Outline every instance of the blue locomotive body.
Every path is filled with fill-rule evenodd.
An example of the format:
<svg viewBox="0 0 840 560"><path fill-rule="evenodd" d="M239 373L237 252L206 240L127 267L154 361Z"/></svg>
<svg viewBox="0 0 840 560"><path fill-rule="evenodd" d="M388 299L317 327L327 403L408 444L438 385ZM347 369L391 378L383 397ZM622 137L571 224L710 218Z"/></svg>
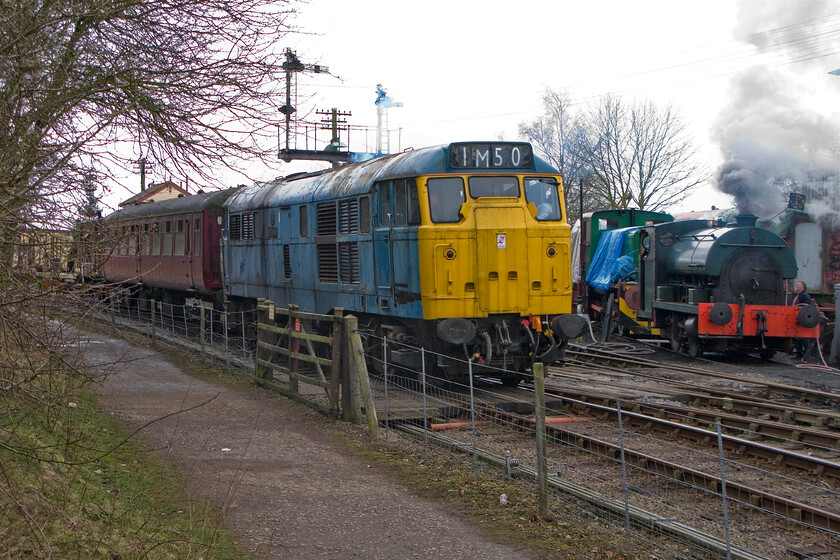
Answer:
<svg viewBox="0 0 840 560"><path fill-rule="evenodd" d="M417 228L419 224L419 205L415 190L406 187L406 178L416 177L441 159L431 156L426 149L414 152L379 158L353 166L288 177L243 189L228 201L222 242L225 274L224 283L227 295L232 298L268 299L279 305L294 304L307 311L326 312L338 308L410 319L422 319ZM376 191L372 185L384 179L389 185Z"/></svg>

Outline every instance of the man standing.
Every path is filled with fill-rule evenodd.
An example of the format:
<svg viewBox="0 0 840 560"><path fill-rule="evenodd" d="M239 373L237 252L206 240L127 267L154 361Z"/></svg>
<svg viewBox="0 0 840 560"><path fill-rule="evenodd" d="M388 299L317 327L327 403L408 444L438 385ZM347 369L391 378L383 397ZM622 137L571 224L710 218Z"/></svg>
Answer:
<svg viewBox="0 0 840 560"><path fill-rule="evenodd" d="M808 293L806 284L802 281L797 281L795 285L796 293L792 305L797 306L812 305L812 299ZM794 342L795 352L796 358L805 361L813 343L813 339L801 338L796 338Z"/></svg>

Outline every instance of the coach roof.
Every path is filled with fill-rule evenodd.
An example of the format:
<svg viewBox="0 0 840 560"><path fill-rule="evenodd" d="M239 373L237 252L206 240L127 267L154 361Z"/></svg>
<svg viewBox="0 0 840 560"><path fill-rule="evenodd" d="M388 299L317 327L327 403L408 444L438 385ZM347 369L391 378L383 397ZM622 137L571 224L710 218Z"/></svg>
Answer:
<svg viewBox="0 0 840 560"><path fill-rule="evenodd" d="M224 190L201 193L183 197L164 200L159 202L140 204L126 207L108 215L104 220L108 221L120 221L133 220L161 216L191 213L221 208L224 203L239 187Z"/></svg>

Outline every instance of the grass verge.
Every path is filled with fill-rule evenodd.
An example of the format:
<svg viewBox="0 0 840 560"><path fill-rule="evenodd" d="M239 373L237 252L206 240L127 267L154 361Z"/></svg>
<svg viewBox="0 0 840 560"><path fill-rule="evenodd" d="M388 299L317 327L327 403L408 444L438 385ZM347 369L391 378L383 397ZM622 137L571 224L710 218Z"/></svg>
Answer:
<svg viewBox="0 0 840 560"><path fill-rule="evenodd" d="M17 371L5 378L0 405L0 558L171 559L246 559L229 533L221 529L221 514L204 501L183 491L184 485L170 465L146 450L140 441L129 437L126 428L100 412L96 395L89 390L86 383L72 376L54 372L47 378L38 373Z"/></svg>

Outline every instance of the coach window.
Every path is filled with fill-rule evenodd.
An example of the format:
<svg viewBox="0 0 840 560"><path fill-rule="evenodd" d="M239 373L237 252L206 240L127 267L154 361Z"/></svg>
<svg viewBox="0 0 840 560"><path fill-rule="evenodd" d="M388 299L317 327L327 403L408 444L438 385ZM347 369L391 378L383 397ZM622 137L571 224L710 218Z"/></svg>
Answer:
<svg viewBox="0 0 840 560"><path fill-rule="evenodd" d="M545 178L547 179L525 179L525 185L526 199L528 203L533 203L537 208L536 220L540 221L558 221L562 219L562 214L560 208L558 192L558 186L556 180Z"/></svg>
<svg viewBox="0 0 840 560"><path fill-rule="evenodd" d="M157 256L161 255L161 240L162 234L160 234L160 224L157 222L155 222L152 227L151 235L152 239L152 243L151 250L150 254Z"/></svg>
<svg viewBox="0 0 840 560"><path fill-rule="evenodd" d="M176 223L173 255L178 256L183 256L185 253L185 239L184 220L177 220Z"/></svg>
<svg viewBox="0 0 840 560"><path fill-rule="evenodd" d="M172 222L168 221L163 224L162 245L161 254L165 256L172 256Z"/></svg>
<svg viewBox="0 0 840 560"><path fill-rule="evenodd" d="M429 195L430 218L433 223L456 223L460 221L460 208L466 201L463 179L459 177L445 177L427 179L427 187Z"/></svg>

